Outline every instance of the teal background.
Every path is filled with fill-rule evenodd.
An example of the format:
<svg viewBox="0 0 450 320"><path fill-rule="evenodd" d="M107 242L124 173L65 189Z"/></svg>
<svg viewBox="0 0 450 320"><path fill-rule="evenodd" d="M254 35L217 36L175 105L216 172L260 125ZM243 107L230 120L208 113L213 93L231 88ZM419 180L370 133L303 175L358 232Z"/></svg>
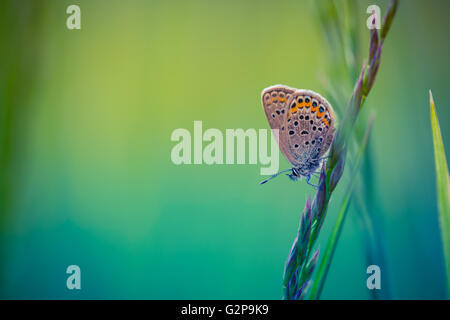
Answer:
<svg viewBox="0 0 450 320"><path fill-rule="evenodd" d="M269 128L260 104L261 89L279 83L320 92L324 91L318 75L323 74L327 49L314 9L315 1L87 1L2 1L0 6L1 214L0 298L7 299L280 299L284 262L294 239L305 199L315 191L304 183L293 183L283 176L261 187L259 165L174 165L170 159L172 130L182 127L193 131L193 120L203 120L203 128ZM371 182L383 224L387 264L382 266L382 282L389 280L392 299L445 299L445 277L437 214L434 163L429 115L428 89L433 91L445 146L450 147L448 80L450 76L448 1L402 1L385 44L378 78L364 108L377 112L372 144L375 163L375 179ZM351 209L321 298L330 299L367 299L365 249L362 243L365 230L358 222L356 209ZM346 174L333 197L319 242L324 249L349 178ZM367 5L377 3L385 13L388 1L361 1L358 9L364 57L368 49ZM66 7L71 4L81 5L83 29L70 31L66 27ZM81 266L82 290L73 292L66 289L66 267L72 264ZM280 155L280 168L288 168L288 162Z"/></svg>

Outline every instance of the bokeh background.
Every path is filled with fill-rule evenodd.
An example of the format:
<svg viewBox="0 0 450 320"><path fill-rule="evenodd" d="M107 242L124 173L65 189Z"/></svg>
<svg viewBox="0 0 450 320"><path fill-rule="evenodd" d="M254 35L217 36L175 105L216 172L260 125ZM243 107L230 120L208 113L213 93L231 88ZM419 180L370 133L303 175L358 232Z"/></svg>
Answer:
<svg viewBox="0 0 450 320"><path fill-rule="evenodd" d="M306 197L314 191L304 183L294 183L283 177L262 186L258 165L174 165L170 159L172 131L177 128L193 129L193 120L202 120L204 128L269 128L260 104L260 90L276 83L323 92L323 83L319 80L329 57L313 1L209 1L203 0L181 1L84 1L2 0L0 6L0 224L0 298L61 299L280 299L284 263L295 235ZM428 89L433 90L445 145L450 148L448 80L450 76L449 1L402 1L385 45L379 75L365 107L377 113L372 137L374 178L365 182L374 188L386 259L382 266L382 290L389 288L386 297L397 299L422 299L445 298L445 277L437 214L434 163L429 116ZM330 299L368 299L372 297L366 286L366 252L363 240L366 232L354 207L350 212L321 298ZM342 180L332 202L319 243L325 247L349 177ZM385 13L388 1L359 1L355 18L359 21L364 57L367 51L366 6L377 3ZM65 269L72 264L81 266L82 290L67 290ZM71 3L81 6L82 30L66 29L66 9ZM288 162L280 155L281 168L288 168Z"/></svg>

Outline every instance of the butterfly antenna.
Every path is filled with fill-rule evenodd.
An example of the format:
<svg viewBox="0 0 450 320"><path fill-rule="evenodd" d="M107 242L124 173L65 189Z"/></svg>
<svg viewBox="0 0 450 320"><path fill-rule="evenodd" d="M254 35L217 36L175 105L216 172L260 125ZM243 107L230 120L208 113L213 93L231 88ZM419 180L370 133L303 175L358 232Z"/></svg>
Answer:
<svg viewBox="0 0 450 320"><path fill-rule="evenodd" d="M291 169L286 169L284 170L283 170L273 175L267 179L261 182L260 184L264 184L272 179L276 177L282 173L293 170Z"/></svg>

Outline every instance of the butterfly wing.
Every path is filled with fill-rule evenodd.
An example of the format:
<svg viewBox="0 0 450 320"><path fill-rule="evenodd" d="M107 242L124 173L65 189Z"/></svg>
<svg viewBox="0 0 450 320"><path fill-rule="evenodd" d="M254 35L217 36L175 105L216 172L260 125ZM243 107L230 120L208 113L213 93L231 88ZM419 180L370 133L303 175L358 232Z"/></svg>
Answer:
<svg viewBox="0 0 450 320"><path fill-rule="evenodd" d="M282 85L276 85L264 89L262 93L262 102L265 113L272 131L278 130L279 139L278 143L281 151L287 160L292 163L294 159L289 148L286 132L286 121L290 103L293 101L294 97L295 89Z"/></svg>
<svg viewBox="0 0 450 320"><path fill-rule="evenodd" d="M293 167L302 167L306 166L310 163L315 162L327 152L334 138L335 126L334 128L335 116L334 111L330 103L319 94L309 90L301 90L282 85L276 85L265 89L262 93L262 101L266 116L272 130L278 130L279 134L279 144L280 150Z"/></svg>
<svg viewBox="0 0 450 320"><path fill-rule="evenodd" d="M291 155L291 160L289 160L294 167L301 167L313 162L315 162L327 152L334 137L334 125L335 117L333 109L327 100L317 93L309 90L295 90L286 118L286 136L287 148L286 152Z"/></svg>

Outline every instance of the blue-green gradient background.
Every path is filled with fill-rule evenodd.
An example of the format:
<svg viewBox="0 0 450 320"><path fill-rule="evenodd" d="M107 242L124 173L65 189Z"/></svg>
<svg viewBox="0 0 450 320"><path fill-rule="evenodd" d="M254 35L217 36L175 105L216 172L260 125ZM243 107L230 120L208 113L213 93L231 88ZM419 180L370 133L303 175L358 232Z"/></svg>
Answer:
<svg viewBox="0 0 450 320"><path fill-rule="evenodd" d="M172 130L179 128L193 129L193 120L202 120L204 128L269 128L260 104L261 89L277 83L324 92L319 76L326 71L327 48L312 1L213 1L207 0L171 1L12 1L2 0L0 16L1 206L0 298L65 299L80 298L173 299L279 299L285 259L294 240L305 199L314 191L303 182L293 183L283 176L261 187L258 165L174 165L170 159ZM450 149L450 95L447 82L450 78L449 1L402 1L385 45L378 77L364 108L377 114L372 138L375 177L371 183L382 223L387 262L381 269L389 278L392 299L445 298L445 278L437 212L434 164L429 116L428 89L433 90L445 145ZM356 209L351 209L321 298L330 299L368 299L364 236L365 230L358 222ZM319 242L324 249L349 178L345 175L333 197ZM359 1L358 16L364 57L368 51L367 5L377 3L385 13L388 1ZM71 31L66 29L66 7L71 4L81 5L83 29ZM82 267L82 291L66 289L66 267L74 263ZM288 168L288 162L280 155L281 168Z"/></svg>

